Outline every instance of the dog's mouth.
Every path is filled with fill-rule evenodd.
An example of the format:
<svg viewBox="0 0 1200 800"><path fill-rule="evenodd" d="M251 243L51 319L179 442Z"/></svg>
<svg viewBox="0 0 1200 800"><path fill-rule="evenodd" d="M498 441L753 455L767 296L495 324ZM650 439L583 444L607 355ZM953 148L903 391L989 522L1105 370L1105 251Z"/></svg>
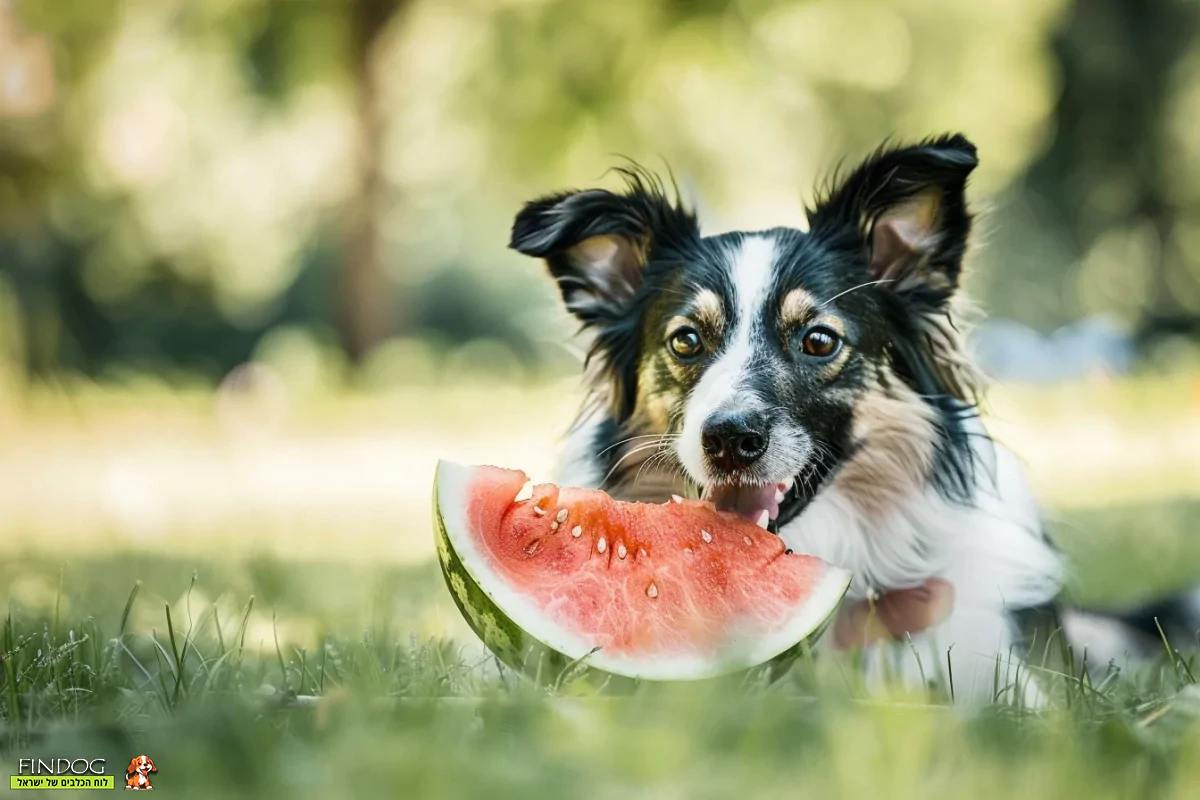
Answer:
<svg viewBox="0 0 1200 800"><path fill-rule="evenodd" d="M782 508L794 486L795 480L790 478L782 482L748 486L744 485L716 484L706 487L701 494L702 498L713 503L717 509L731 512L756 523L761 527L769 529L772 522L778 519Z"/></svg>
<svg viewBox="0 0 1200 800"><path fill-rule="evenodd" d="M834 470L824 460L808 465L797 475L780 482L757 485L727 484L712 484L706 487L696 487L700 497L713 503L717 509L732 512L774 533L778 533L781 527L799 516L813 500L819 490Z"/></svg>

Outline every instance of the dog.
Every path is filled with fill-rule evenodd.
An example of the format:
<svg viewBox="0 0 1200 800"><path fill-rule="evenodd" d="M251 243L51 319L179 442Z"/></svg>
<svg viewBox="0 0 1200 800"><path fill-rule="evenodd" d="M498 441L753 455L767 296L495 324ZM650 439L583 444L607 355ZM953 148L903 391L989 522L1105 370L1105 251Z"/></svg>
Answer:
<svg viewBox="0 0 1200 800"><path fill-rule="evenodd" d="M568 310L592 337L585 365L587 401L564 443L557 479L560 484L603 489L618 498L665 503L672 494L696 493L779 534L790 548L846 568L855 575L834 633L821 647L862 645L869 683L880 686L885 672L916 689L949 672L956 696L993 699L998 684L1025 703L1041 703L1043 692L1020 663L1031 637L1065 625L1057 603L1066 575L1061 556L1047 536L1023 467L1014 455L989 437L977 411L983 387L961 336L963 266L974 219L966 200L967 180L978 164L977 149L964 135L954 134L879 149L854 169L834 178L806 211L807 227L702 235L696 215L658 177L635 165L620 167L624 191L568 191L529 202L514 219L510 248L544 261ZM873 634L862 610L883 619Z"/></svg>
<svg viewBox="0 0 1200 800"><path fill-rule="evenodd" d="M158 771L152 759L142 754L133 758L127 767L126 774L126 790L154 790L149 775Z"/></svg>

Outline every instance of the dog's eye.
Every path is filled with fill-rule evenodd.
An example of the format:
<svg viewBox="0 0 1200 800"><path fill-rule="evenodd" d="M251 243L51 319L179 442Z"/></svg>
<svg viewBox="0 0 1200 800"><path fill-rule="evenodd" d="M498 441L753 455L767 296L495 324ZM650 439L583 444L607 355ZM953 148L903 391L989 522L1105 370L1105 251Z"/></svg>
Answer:
<svg viewBox="0 0 1200 800"><path fill-rule="evenodd" d="M695 329L688 327L682 327L673 332L667 342L669 349L676 358L682 361L689 361L699 356L704 350L703 342L699 334Z"/></svg>
<svg viewBox="0 0 1200 800"><path fill-rule="evenodd" d="M802 336L800 346L802 352L806 355L818 358L829 358L836 354L841 346L841 340L837 333L826 327L817 326L807 330Z"/></svg>

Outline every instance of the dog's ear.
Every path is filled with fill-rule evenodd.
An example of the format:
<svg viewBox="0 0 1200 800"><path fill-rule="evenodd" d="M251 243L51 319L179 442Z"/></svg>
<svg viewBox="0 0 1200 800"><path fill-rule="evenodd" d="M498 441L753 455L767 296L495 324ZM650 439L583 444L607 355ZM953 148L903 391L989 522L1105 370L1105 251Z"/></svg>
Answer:
<svg viewBox="0 0 1200 800"><path fill-rule="evenodd" d="M880 281L881 287L940 307L958 287L971 221L965 200L965 183L978 162L975 145L958 133L929 140L913 146L879 150L860 165L809 213L810 229L836 237L849 231L855 246L864 247L871 280Z"/></svg>
<svg viewBox="0 0 1200 800"><path fill-rule="evenodd" d="M136 772L137 766L137 757L133 757L126 769L126 774L130 775Z"/></svg>
<svg viewBox="0 0 1200 800"><path fill-rule="evenodd" d="M621 318L644 281L644 269L657 237L667 232L672 236L699 236L694 216L667 197L659 181L639 171L621 170L627 183L624 193L596 190L561 193L528 203L518 214L513 225L510 247L526 255L543 258L558 285L567 308L587 326Z"/></svg>
<svg viewBox="0 0 1200 800"><path fill-rule="evenodd" d="M149 765L151 773L156 773L157 771L156 765L154 764L153 760L148 758L147 762Z"/></svg>

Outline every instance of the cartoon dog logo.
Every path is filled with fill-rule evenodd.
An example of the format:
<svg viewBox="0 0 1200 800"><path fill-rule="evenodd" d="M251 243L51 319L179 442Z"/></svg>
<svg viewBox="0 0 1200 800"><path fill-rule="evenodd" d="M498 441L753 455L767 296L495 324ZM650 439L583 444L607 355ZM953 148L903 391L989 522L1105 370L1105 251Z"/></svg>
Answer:
<svg viewBox="0 0 1200 800"><path fill-rule="evenodd" d="M158 771L152 759L145 755L140 755L133 758L126 769L126 790L154 790L149 775Z"/></svg>

